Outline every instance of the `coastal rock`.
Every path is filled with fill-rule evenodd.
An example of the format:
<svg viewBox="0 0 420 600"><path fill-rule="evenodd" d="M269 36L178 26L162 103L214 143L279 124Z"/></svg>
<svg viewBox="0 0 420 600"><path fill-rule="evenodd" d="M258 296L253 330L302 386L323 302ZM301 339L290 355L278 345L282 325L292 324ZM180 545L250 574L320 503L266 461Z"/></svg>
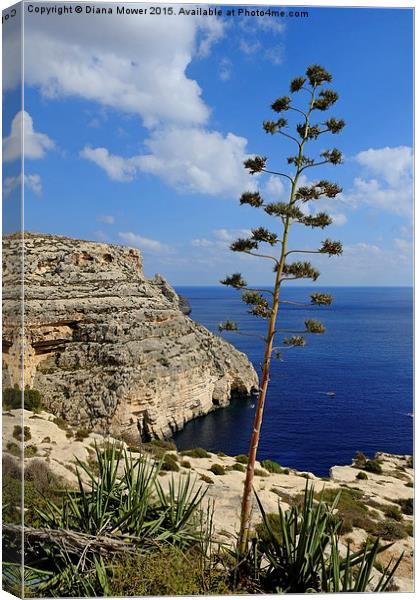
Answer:
<svg viewBox="0 0 420 600"><path fill-rule="evenodd" d="M101 432L128 433L145 438L169 436L191 419L208 413L216 407L227 405L233 395L247 395L259 385L255 371L245 355L183 314L179 297L163 277L158 275L152 280L145 279L140 252L132 248L41 234L25 234L25 300L24 371L25 385L41 391L47 410L75 424L79 424ZM16 279L16 257L19 253L19 239L15 236L5 236L3 253L5 290L3 342L4 354L4 385L8 388L20 383L18 358L22 342L19 335L19 322L14 301L20 284Z"/></svg>

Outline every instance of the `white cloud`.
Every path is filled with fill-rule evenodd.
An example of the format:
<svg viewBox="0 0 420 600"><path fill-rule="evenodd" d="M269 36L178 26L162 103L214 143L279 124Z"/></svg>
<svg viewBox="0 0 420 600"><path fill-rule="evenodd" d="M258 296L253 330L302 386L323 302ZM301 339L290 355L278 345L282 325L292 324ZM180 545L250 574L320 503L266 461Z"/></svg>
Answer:
<svg viewBox="0 0 420 600"><path fill-rule="evenodd" d="M95 26L85 15L66 15L66 20L53 15L46 19L27 16L27 23L25 43L25 79L28 85L37 86L45 98L58 98L68 96L82 97L112 108L139 115L147 127L169 121L188 124L204 124L210 111L201 98L201 90L197 82L187 76L186 71L193 58L207 56L212 46L225 34L223 20L196 18L192 17L175 19L169 24L166 16L119 17L117 27L114 19L100 15L95 15Z"/></svg>
<svg viewBox="0 0 420 600"><path fill-rule="evenodd" d="M211 231L211 238L200 238L191 240L190 244L196 248L211 249L213 257L215 252L221 256L227 251L230 251L229 247L232 242L238 238L248 238L251 234L251 230L247 229L230 229L222 228Z"/></svg>
<svg viewBox="0 0 420 600"><path fill-rule="evenodd" d="M353 186L348 193L342 194L345 202L355 207L363 205L367 205L395 214L403 216L411 216L413 208L413 192L412 169L413 157L411 148L403 146L393 148L387 147L380 149L371 149L358 153L354 159L366 170L366 177L359 176L354 179Z"/></svg>
<svg viewBox="0 0 420 600"><path fill-rule="evenodd" d="M256 18L252 19L244 17L239 22L240 29L247 35L239 39L239 50L248 56L252 56L258 53L258 60L267 60L275 65L281 65L284 61L284 49L282 45L278 43L273 43L276 37L281 36L284 32L286 28L284 22L274 19Z"/></svg>
<svg viewBox="0 0 420 600"><path fill-rule="evenodd" d="M284 61L284 51L283 46L279 45L275 45L270 47L265 50L264 55L266 59L270 62L275 65L281 65Z"/></svg>
<svg viewBox="0 0 420 600"><path fill-rule="evenodd" d="M155 240L136 234L132 232L121 232L117 234L122 241L128 245L134 246L144 251L148 251L154 253L168 253L172 251L171 247L159 241Z"/></svg>
<svg viewBox="0 0 420 600"><path fill-rule="evenodd" d="M279 176L271 175L270 176L265 184L264 193L270 201L276 201L276 202L289 200L290 199L285 197L286 193L286 189L285 185Z"/></svg>
<svg viewBox="0 0 420 600"><path fill-rule="evenodd" d="M219 77L222 81L226 81L230 80L231 76L232 68L232 62L226 57L222 59L221 60L219 64Z"/></svg>
<svg viewBox="0 0 420 600"><path fill-rule="evenodd" d="M29 174L24 176L24 185L34 193L40 196L42 193L42 184L41 177L37 174ZM10 196L14 190L21 186L22 182L22 175L17 175L19 176L6 177L3 184L3 193L6 198Z"/></svg>
<svg viewBox="0 0 420 600"><path fill-rule="evenodd" d="M94 233L95 236L98 241L103 242L110 242L110 239L108 234L101 230L96 230Z"/></svg>
<svg viewBox="0 0 420 600"><path fill-rule="evenodd" d="M104 170L110 179L122 182L127 182L133 180L138 169L138 164L137 157L131 158L125 158L116 155L110 154L106 148L93 148L86 146L80 153L81 157L91 161Z"/></svg>
<svg viewBox="0 0 420 600"><path fill-rule="evenodd" d="M411 177L413 162L413 156L412 149L406 146L400 146L398 147L386 147L379 149L371 149L360 152L356 155L356 161L360 164L368 169L372 174L382 176L390 186L396 186L403 180Z"/></svg>
<svg viewBox="0 0 420 600"><path fill-rule="evenodd" d="M243 162L246 156L245 149L248 141L244 138L229 133L225 136L218 132L194 128L174 128L164 131L155 131L145 144L151 152L141 158L141 169L159 176L177 190L215 195L235 196L240 193L250 180L243 166Z"/></svg>
<svg viewBox="0 0 420 600"><path fill-rule="evenodd" d="M272 18L254 19L254 23L256 24L258 28L264 31L269 31L276 34L283 34L286 28L285 23L278 19Z"/></svg>
<svg viewBox="0 0 420 600"><path fill-rule="evenodd" d="M217 229L212 232L214 237L218 240L222 242L231 242L237 238L242 237L242 238L247 237L251 235L251 231L248 229L227 229L223 228L221 229Z"/></svg>
<svg viewBox="0 0 420 600"><path fill-rule="evenodd" d="M115 217L112 215L98 215L96 218L97 221L103 223L111 225L115 223Z"/></svg>
<svg viewBox="0 0 420 600"><path fill-rule="evenodd" d="M213 246L215 242L205 238L197 238L199 239L195 239L191 240L191 245L198 248L208 248Z"/></svg>
<svg viewBox="0 0 420 600"><path fill-rule="evenodd" d="M243 167L247 140L232 133L212 131L208 125L211 110L202 97L202 90L197 82L186 73L192 61L208 55L212 47L225 33L226 25L223 20L190 17L173 20L168 28L168 18L148 15L138 18L120 18L116 28L114 20L102 15L95 15L95 28L87 17L74 14L65 19L52 15L48 20L28 16L25 56L26 84L37 87L45 98L80 97L98 103L98 112L89 120L92 127L99 124L98 113L104 108L111 108L139 116L149 133L145 141L141 140L147 151L137 155L125 157L106 147L96 147L86 144L79 154L103 169L113 181L130 182L140 173L150 173L160 178L178 191L236 197L250 179ZM227 59L220 62L220 77L226 81L230 76L231 64Z"/></svg>
<svg viewBox="0 0 420 600"><path fill-rule="evenodd" d="M35 132L33 124L33 120L27 111L19 111L12 120L10 135L3 139L3 160L6 162L11 162L21 157L22 151L22 132L24 137L24 157L30 159L39 159L44 157L47 151L54 148L54 143L46 134Z"/></svg>
<svg viewBox="0 0 420 600"><path fill-rule="evenodd" d="M240 40L239 48L244 54L248 55L252 55L259 51L261 48L261 44L258 40L252 41L247 41L243 39Z"/></svg>
<svg viewBox="0 0 420 600"><path fill-rule="evenodd" d="M401 238L394 238L393 242L394 246L397 250L403 254L410 254L412 251L412 244L409 240Z"/></svg>
<svg viewBox="0 0 420 600"><path fill-rule="evenodd" d="M155 174L179 191L213 195L236 196L246 188L252 188L255 184L242 166L246 155L245 151L247 140L230 133L225 136L218 132L193 127L185 128L172 127L168 129L154 131L145 143L150 153L126 158L112 154L105 148L97 148L85 147L81 152L82 157L92 161L104 170L111 179L122 182L133 180L139 172Z"/></svg>
<svg viewBox="0 0 420 600"><path fill-rule="evenodd" d="M329 213L333 220L333 224L336 226L342 226L346 224L347 222L347 217L344 213L329 211Z"/></svg>

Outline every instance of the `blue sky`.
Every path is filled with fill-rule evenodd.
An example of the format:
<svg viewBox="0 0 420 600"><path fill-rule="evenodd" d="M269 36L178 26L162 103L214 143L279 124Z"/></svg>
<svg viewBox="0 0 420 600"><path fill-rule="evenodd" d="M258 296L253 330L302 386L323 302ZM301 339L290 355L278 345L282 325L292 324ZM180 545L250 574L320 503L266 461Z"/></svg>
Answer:
<svg viewBox="0 0 420 600"><path fill-rule="evenodd" d="M255 185L268 200L287 200L286 181L268 177L250 178L241 164L247 155L268 155L271 168L285 169L285 158L293 153L292 146L280 136L267 136L260 123L274 115L269 104L287 92L290 79L303 73L309 64L320 63L332 73L340 99L328 115L346 119L347 126L340 136L325 136L313 146L315 152L337 145L344 153L345 165L324 167L310 173L311 179L329 178L344 187L340 197L321 206L333 215L334 224L324 232L295 225L290 246L315 249L325 237L342 240L345 252L341 258L314 257L313 262L323 272L318 285L410 285L412 281L412 11L407 9L370 9L308 8L309 18L171 17L147 17L107 15L25 16L26 40L25 113L16 113L17 82L11 75L6 78L3 151L6 159L3 178L6 218L16 207L19 176L14 136L24 118L25 138L25 229L136 246L142 251L147 276L159 272L175 285L214 285L228 273L241 270L251 284L270 283L272 265L228 251L229 243L258 225L275 228L278 223L258 210L238 205L240 194ZM304 106L305 94L297 95L295 105Z"/></svg>

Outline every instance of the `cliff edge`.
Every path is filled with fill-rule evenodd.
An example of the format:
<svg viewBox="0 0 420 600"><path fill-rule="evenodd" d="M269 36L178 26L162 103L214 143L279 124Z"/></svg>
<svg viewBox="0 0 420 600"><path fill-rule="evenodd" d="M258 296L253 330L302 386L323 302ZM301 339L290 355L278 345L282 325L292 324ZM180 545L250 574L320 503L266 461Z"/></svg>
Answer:
<svg viewBox="0 0 420 600"><path fill-rule="evenodd" d="M191 419L228 404L232 395L248 395L259 384L255 371L245 355L183 314L179 297L162 276L151 280L145 279L140 252L133 248L42 234L25 234L25 262L24 275L25 299L24 366L25 384L42 392L44 406L50 411L74 424L81 424L100 432L131 433L144 439L171 435ZM19 334L19 317L14 299L18 290L19 247L21 243L16 236L6 236L3 241L4 306L3 311L3 385L8 388L20 383L19 357L21 344Z"/></svg>

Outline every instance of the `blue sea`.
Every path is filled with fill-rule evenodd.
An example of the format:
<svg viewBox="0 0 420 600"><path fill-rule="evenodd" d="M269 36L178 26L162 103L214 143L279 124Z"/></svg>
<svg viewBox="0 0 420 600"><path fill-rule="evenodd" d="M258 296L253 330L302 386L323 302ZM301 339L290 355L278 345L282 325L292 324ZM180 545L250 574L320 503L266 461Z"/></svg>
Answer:
<svg viewBox="0 0 420 600"><path fill-rule="evenodd" d="M308 318L320 319L326 327L324 335L307 335L307 346L283 351L283 361L272 361L271 376L258 455L258 459L270 458L286 466L327 476L330 466L349 463L358 449L371 456L378 451L403 454L413 454L413 384L412 362L413 292L411 288L343 287L321 289L297 287L283 292L283 300L307 301L311 292L321 291L333 294L334 300L332 307L299 308L291 305L281 306L279 328L298 330L304 328L304 320ZM255 409L255 401L232 401L230 406L188 423L174 438L179 449L202 447L232 455L247 452ZM188 299L192 308L191 318L217 333L217 323L228 318L237 322L241 330L250 333L265 333L265 322L249 315L235 290L220 287L178 287L177 292ZM223 337L247 354L259 374L263 353L263 343L252 337L243 337L228 332ZM333 390L335 396L326 395Z"/></svg>

